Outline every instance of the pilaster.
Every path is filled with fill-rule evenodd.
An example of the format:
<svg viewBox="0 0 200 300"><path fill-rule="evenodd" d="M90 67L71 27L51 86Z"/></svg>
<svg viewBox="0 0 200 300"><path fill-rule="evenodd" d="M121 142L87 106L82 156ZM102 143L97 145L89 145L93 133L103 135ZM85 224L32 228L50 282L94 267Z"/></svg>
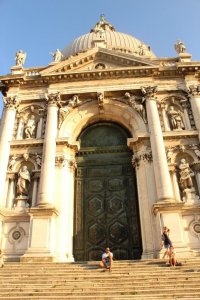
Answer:
<svg viewBox="0 0 200 300"><path fill-rule="evenodd" d="M194 118L196 127L198 131L199 137L199 141L200 139L200 85L193 85L189 86L187 91L189 95L191 105Z"/></svg>

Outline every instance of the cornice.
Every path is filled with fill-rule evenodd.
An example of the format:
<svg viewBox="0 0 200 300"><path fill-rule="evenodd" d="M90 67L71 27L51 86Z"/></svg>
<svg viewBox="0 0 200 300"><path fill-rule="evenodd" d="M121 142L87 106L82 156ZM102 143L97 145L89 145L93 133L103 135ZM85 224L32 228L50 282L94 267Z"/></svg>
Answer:
<svg viewBox="0 0 200 300"><path fill-rule="evenodd" d="M4 222L15 221L15 222L20 221L20 222L24 221L26 222L30 220L30 217L28 213L28 208L26 211L20 212L4 208L1 208L0 211L0 218L4 220Z"/></svg>
<svg viewBox="0 0 200 300"><path fill-rule="evenodd" d="M181 211L182 213L191 212L196 212L194 213L200 212L200 204L189 204L182 202L173 202L161 201L163 202L158 202L154 204L153 205L152 210L155 215L158 213L169 212L179 212Z"/></svg>
<svg viewBox="0 0 200 300"><path fill-rule="evenodd" d="M191 138L198 137L198 131L196 130L183 130L181 131L167 131L163 132L163 136L164 140L171 139L187 138Z"/></svg>

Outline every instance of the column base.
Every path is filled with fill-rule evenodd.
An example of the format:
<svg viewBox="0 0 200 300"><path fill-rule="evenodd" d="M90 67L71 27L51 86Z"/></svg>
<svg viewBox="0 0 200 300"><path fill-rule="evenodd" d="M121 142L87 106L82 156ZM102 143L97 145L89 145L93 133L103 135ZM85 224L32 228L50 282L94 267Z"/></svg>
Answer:
<svg viewBox="0 0 200 300"><path fill-rule="evenodd" d="M41 249L43 248L35 250L30 249L21 257L20 258L20 262L25 262L29 263L36 262L53 262L57 261L55 257L48 251L46 250L48 249Z"/></svg>
<svg viewBox="0 0 200 300"><path fill-rule="evenodd" d="M147 250L143 252L142 255L141 259L143 260L150 259L154 259L155 257L154 251L150 250L149 251Z"/></svg>

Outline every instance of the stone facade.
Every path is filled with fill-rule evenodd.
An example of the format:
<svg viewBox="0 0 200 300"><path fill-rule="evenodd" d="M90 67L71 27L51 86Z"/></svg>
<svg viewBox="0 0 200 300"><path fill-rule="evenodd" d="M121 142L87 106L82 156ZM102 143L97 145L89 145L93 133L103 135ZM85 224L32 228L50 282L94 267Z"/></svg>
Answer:
<svg viewBox="0 0 200 300"><path fill-rule="evenodd" d="M74 210L74 182L77 169L77 156L80 150L79 136L84 129L99 122L108 122L117 124L128 131L130 136L127 140L127 144L132 153L132 166L136 173L142 248L142 258L160 258L160 239L162 227L166 224L171 230L171 236L179 256L199 256L200 248L199 238L200 234L200 143L200 62L192 61L190 54L176 46L178 56L174 58L156 58L146 45L140 44L140 51L133 51L122 45L118 48L109 44L106 39L107 31L115 30L103 17L93 31L93 40L89 49L79 49L78 53L67 56L61 55L48 66L28 69L18 64L11 69L11 74L0 77L1 83L0 88L4 96L4 108L1 121L0 159L0 229L1 247L7 259L28 261L35 259L66 261L74 261L74 252L73 248L75 211ZM72 47L64 52L72 51Z"/></svg>

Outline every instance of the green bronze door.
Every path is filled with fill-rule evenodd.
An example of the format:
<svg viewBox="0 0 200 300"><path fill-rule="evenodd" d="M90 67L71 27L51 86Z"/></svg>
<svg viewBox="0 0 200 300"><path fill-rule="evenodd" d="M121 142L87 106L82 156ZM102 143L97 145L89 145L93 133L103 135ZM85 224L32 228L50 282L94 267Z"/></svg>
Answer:
<svg viewBox="0 0 200 300"><path fill-rule="evenodd" d="M75 212L74 235L74 255L76 261L91 260L100 260L102 252L108 245L114 254L115 259L137 259L141 257L142 250L136 182L135 172L131 164L131 154L126 145L127 143L128 134L124 129L117 125L112 123L98 123L85 129L79 138L81 146L77 159L77 169L75 183Z"/></svg>

